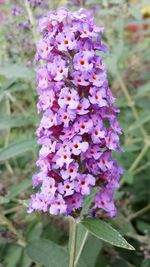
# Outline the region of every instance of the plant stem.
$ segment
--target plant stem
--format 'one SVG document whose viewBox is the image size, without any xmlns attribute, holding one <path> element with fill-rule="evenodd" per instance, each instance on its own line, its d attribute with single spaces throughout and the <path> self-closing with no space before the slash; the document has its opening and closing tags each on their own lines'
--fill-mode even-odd
<svg viewBox="0 0 150 267">
<path fill-rule="evenodd" d="M 138 120 L 139 122 L 139 116 L 134 104 L 134 103 L 131 96 L 130 95 L 126 86 L 120 74 L 118 72 L 117 77 L 117 78 L 119 82 L 123 92 L 127 100 L 128 100 L 128 104 L 132 111 L 137 122 Z M 139 125 L 139 129 L 140 127 L 141 132 L 143 135 L 144 139 L 147 139 L 147 134 L 145 130 L 142 125 Z"/>
<path fill-rule="evenodd" d="M 135 160 L 132 164 L 130 168 L 129 167 L 129 172 L 133 172 L 135 170 L 139 163 L 140 162 L 147 151 L 148 147 L 149 146 L 145 145 Z"/>
<path fill-rule="evenodd" d="M 88 231 L 86 231 L 82 242 L 78 253 L 76 257 L 75 263 L 75 267 L 76 266 L 80 257 L 84 246 L 88 236 Z"/>
<path fill-rule="evenodd" d="M 147 162 L 147 163 L 136 169 L 133 173 L 134 175 L 139 173 L 145 170 L 150 167 L 150 161 Z"/>
<path fill-rule="evenodd" d="M 135 219 L 137 217 L 142 215 L 150 210 L 150 204 L 149 204 L 142 209 L 133 214 L 134 215 L 129 216 L 129 218 L 127 219 L 131 220 Z"/>
<path fill-rule="evenodd" d="M 69 236 L 70 240 L 70 252 L 69 267 L 75 267 L 75 263 L 76 249 L 77 233 L 77 221 L 72 217 L 70 217 L 70 238 Z"/>
<path fill-rule="evenodd" d="M 30 5 L 28 1 L 29 0 L 25 0 L 25 6 L 29 19 L 32 26 L 32 32 L 34 40 L 35 46 L 37 46 L 37 37 L 35 27 L 35 23 L 32 11 L 30 7 Z"/>
</svg>

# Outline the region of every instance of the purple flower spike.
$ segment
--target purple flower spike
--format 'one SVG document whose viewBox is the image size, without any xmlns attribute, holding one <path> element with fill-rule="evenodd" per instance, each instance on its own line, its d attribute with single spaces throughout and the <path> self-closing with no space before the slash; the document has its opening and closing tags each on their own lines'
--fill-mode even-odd
<svg viewBox="0 0 150 267">
<path fill-rule="evenodd" d="M 33 175 L 33 188 L 36 188 L 37 192 L 31 196 L 29 212 L 36 210 L 47 212 L 54 215 L 62 214 L 66 215 L 79 216 L 82 205 L 85 197 L 90 194 L 92 187 L 97 192 L 90 208 L 89 214 L 93 214 L 98 217 L 110 217 L 115 216 L 116 210 L 113 198 L 114 192 L 119 186 L 120 177 L 123 173 L 122 169 L 112 157 L 111 152 L 118 150 L 121 151 L 119 141 L 119 137 L 121 130 L 117 117 L 119 111 L 114 105 L 115 99 L 109 89 L 106 70 L 101 57 L 97 56 L 97 51 L 106 52 L 106 47 L 101 40 L 102 27 L 97 27 L 94 18 L 85 9 L 81 9 L 77 12 L 71 12 L 64 8 L 62 8 L 57 11 L 51 11 L 47 13 L 47 16 L 41 19 L 39 25 L 39 29 L 43 34 L 43 38 L 39 43 L 37 51 L 36 58 L 41 64 L 37 73 L 37 88 L 39 99 L 37 106 L 39 113 L 43 113 L 40 125 L 36 132 L 38 137 L 38 143 L 42 146 L 39 153 L 39 158 L 36 164 L 39 169 L 39 171 Z"/>
</svg>

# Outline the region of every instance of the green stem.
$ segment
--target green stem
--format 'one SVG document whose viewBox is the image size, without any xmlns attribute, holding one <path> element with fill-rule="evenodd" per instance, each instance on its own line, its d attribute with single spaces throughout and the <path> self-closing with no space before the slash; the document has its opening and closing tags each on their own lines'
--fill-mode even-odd
<svg viewBox="0 0 150 267">
<path fill-rule="evenodd" d="M 76 249 L 77 233 L 77 224 L 76 220 L 72 217 L 70 217 L 70 238 L 69 236 L 70 240 L 70 252 L 69 267 L 75 267 L 75 263 Z"/>
<path fill-rule="evenodd" d="M 135 160 L 132 164 L 130 168 L 129 167 L 129 172 L 133 172 L 135 170 L 139 163 L 140 162 L 147 151 L 148 147 L 148 145 L 145 145 Z"/>
<path fill-rule="evenodd" d="M 127 219 L 132 220 L 142 215 L 150 210 L 150 204 L 149 204 L 142 209 L 133 214 L 134 215 L 129 216 L 129 218 Z"/>
<path fill-rule="evenodd" d="M 75 263 L 75 267 L 76 266 L 80 257 L 84 246 L 88 236 L 88 231 L 86 231 L 82 242 L 78 253 L 76 257 Z"/>
<path fill-rule="evenodd" d="M 25 0 L 25 6 L 29 19 L 32 26 L 32 32 L 34 40 L 35 46 L 37 46 L 37 37 L 35 27 L 36 29 L 35 25 L 35 22 L 32 11 L 30 7 L 30 5 L 28 1 L 29 0 Z"/>
<path fill-rule="evenodd" d="M 119 73 L 117 74 L 117 78 L 119 82 L 123 92 L 128 102 L 128 104 L 132 111 L 137 122 L 138 120 L 139 122 L 139 116 L 133 101 L 131 96 L 130 95 L 126 86 L 124 82 L 124 81 Z M 141 132 L 143 135 L 144 139 L 147 139 L 147 134 L 143 126 L 141 124 L 139 127 L 141 131 Z"/>
<path fill-rule="evenodd" d="M 133 173 L 134 175 L 139 173 L 143 171 L 144 170 L 145 170 L 150 167 L 150 161 L 147 162 L 147 163 L 143 165 L 136 169 Z"/>
</svg>

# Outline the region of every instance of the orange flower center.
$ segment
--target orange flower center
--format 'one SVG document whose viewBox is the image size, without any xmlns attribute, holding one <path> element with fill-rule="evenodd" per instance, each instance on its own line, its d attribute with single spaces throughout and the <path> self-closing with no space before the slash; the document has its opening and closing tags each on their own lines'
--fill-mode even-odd
<svg viewBox="0 0 150 267">
<path fill-rule="evenodd" d="M 78 144 L 75 144 L 74 147 L 77 148 L 78 148 Z"/>
<path fill-rule="evenodd" d="M 64 40 L 64 44 L 68 45 L 67 44 L 70 42 L 68 40 Z"/>
<path fill-rule="evenodd" d="M 71 97 L 69 95 L 67 98 L 67 101 L 70 101 L 71 99 Z"/>
<path fill-rule="evenodd" d="M 63 69 L 59 69 L 61 70 L 58 72 L 63 73 Z"/>
<path fill-rule="evenodd" d="M 81 65 L 85 65 L 85 60 L 81 60 L 80 63 Z"/>
</svg>

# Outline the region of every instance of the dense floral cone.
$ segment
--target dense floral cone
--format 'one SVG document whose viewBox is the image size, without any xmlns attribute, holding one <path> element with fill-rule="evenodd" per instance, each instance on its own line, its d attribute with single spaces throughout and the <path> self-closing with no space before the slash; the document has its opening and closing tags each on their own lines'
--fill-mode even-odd
<svg viewBox="0 0 150 267">
<path fill-rule="evenodd" d="M 79 214 L 85 196 L 90 194 L 91 188 L 95 189 L 96 194 L 90 209 L 89 214 L 96 216 L 113 216 L 117 213 L 113 200 L 114 191 L 119 185 L 119 179 L 123 169 L 117 165 L 116 160 L 112 159 L 111 152 L 113 151 L 120 150 L 119 139 L 118 135 L 121 134 L 121 129 L 116 118 L 118 111 L 114 105 L 114 99 L 108 85 L 106 70 L 101 57 L 97 55 L 98 51 L 104 52 L 108 49 L 102 44 L 100 35 L 104 29 L 96 26 L 94 19 L 84 8 L 75 13 L 62 8 L 57 11 L 48 12 L 47 16 L 40 20 L 40 30 L 43 34 L 43 39 L 39 44 L 36 59 L 42 62 L 37 73 L 39 99 L 38 106 L 38 112 L 42 112 L 42 118 L 37 133 L 39 144 L 42 145 L 37 163 L 37 165 L 40 171 L 33 175 L 33 186 L 37 188 L 37 193 L 31 196 L 29 211 L 38 210 L 57 215 L 61 214 L 77 216 Z"/>
</svg>

